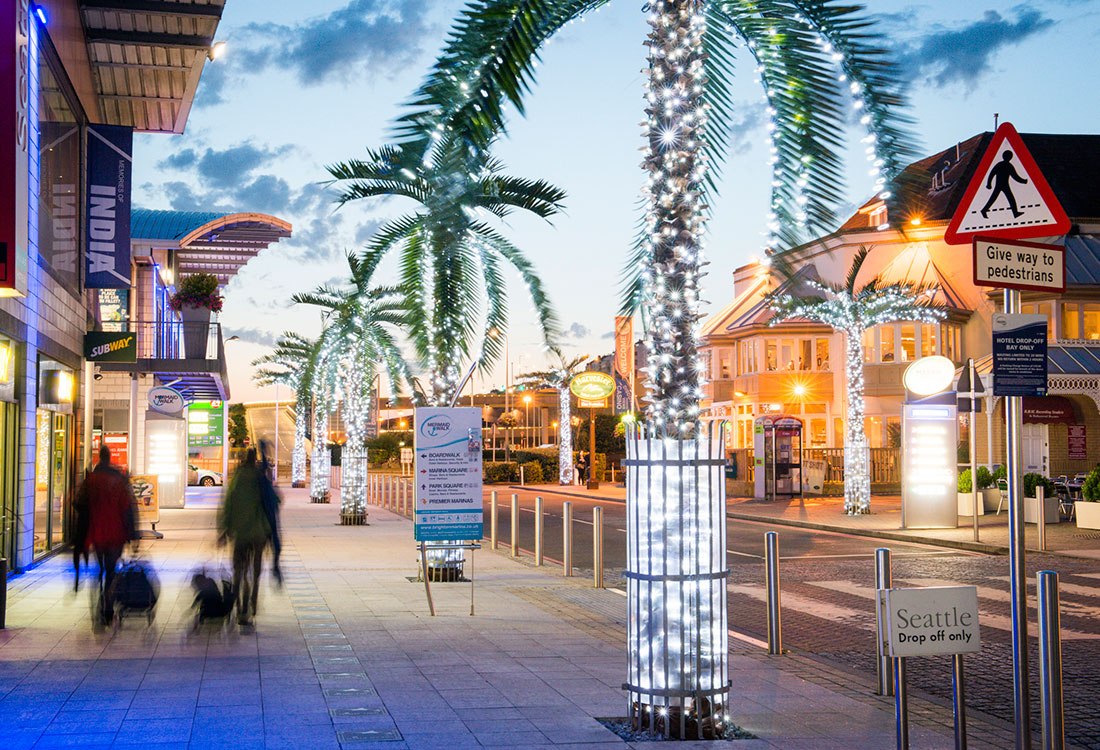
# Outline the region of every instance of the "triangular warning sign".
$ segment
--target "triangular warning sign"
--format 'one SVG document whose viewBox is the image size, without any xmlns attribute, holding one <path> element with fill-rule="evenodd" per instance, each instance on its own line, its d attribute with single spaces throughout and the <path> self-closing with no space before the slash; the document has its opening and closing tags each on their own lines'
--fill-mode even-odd
<svg viewBox="0 0 1100 750">
<path fill-rule="evenodd" d="M 1013 126 L 1006 121 L 997 129 L 945 233 L 945 242 L 949 244 L 970 244 L 975 236 L 1009 239 L 1020 239 L 1061 235 L 1069 231 L 1071 223 Z"/>
</svg>

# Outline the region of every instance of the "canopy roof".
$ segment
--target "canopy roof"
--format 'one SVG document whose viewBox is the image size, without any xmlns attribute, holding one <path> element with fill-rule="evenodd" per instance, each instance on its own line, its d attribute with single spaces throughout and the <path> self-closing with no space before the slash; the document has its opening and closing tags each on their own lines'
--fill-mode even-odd
<svg viewBox="0 0 1100 750">
<path fill-rule="evenodd" d="M 220 283 L 225 284 L 246 263 L 271 244 L 291 236 L 292 224 L 273 216 L 257 213 L 224 214 L 212 212 L 187 212 L 164 210 L 134 209 L 131 219 L 131 237 L 133 242 L 145 242 L 157 247 L 176 248 L 180 273 L 209 273 L 217 276 Z"/>
</svg>

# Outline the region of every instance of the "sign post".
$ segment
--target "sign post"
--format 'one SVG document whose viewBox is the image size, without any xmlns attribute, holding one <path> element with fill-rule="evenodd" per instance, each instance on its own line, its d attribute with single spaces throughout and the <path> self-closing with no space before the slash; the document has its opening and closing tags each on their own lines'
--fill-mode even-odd
<svg viewBox="0 0 1100 750">
<path fill-rule="evenodd" d="M 599 482 L 594 478 L 595 466 L 595 433 L 594 410 L 605 406 L 607 398 L 616 393 L 616 382 L 614 378 L 602 372 L 596 371 L 586 371 L 574 376 L 570 383 L 570 391 L 579 398 L 579 408 L 589 407 L 590 411 L 589 450 L 589 465 L 587 489 L 599 489 Z"/>
<path fill-rule="evenodd" d="M 1014 127 L 1006 121 L 996 130 L 945 232 L 944 239 L 947 244 L 975 244 L 974 283 L 1004 289 L 1003 319 L 1020 315 L 1020 289 L 1065 291 L 1064 255 L 1060 259 L 1057 247 L 1005 241 L 1064 235 L 1072 224 Z M 1000 332 L 994 315 L 994 395 L 1006 397 L 1006 463 L 1009 494 L 1009 543 L 1014 693 L 1015 749 L 1028 750 L 1031 744 L 1028 675 L 1026 590 L 1023 538 L 1024 518 L 1021 466 L 1022 395 L 1046 395 L 1045 323 L 1041 358 L 1035 338 L 1018 332 L 1019 324 L 1004 319 Z M 999 373 L 998 350 L 1002 361 L 1011 362 L 1012 372 Z"/>
</svg>

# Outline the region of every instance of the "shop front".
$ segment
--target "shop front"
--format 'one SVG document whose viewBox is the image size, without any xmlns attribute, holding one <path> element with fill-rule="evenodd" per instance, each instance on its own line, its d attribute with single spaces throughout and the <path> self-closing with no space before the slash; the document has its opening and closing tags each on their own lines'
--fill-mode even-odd
<svg viewBox="0 0 1100 750">
<path fill-rule="evenodd" d="M 75 453 L 73 405 L 75 394 L 75 379 L 73 371 L 60 363 L 43 358 L 40 363 L 39 386 L 39 403 L 35 415 L 35 443 L 33 535 L 33 557 L 37 559 L 68 542 L 68 529 L 74 486 L 73 460 Z"/>
</svg>

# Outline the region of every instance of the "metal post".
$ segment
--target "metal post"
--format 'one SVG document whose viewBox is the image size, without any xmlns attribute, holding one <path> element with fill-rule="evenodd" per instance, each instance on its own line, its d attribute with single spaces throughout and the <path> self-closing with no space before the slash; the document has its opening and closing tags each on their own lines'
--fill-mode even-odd
<svg viewBox="0 0 1100 750">
<path fill-rule="evenodd" d="M 967 745 L 966 732 L 965 703 L 964 672 L 963 655 L 956 653 L 953 657 L 953 706 L 955 746 L 956 750 L 966 750 Z"/>
<path fill-rule="evenodd" d="M 782 654 L 781 622 L 780 615 L 780 593 L 778 556 L 778 532 L 766 532 L 765 539 L 766 584 L 767 600 L 767 620 L 768 650 L 769 654 L 776 655 Z"/>
<path fill-rule="evenodd" d="M 593 510 L 593 582 L 595 588 L 604 588 L 603 553 L 603 511 L 601 506 L 596 506 Z"/>
<path fill-rule="evenodd" d="M 908 709 L 906 675 L 906 658 L 902 657 L 895 660 L 895 705 L 896 737 L 898 750 L 908 750 L 909 744 Z"/>
<path fill-rule="evenodd" d="M 571 501 L 564 501 L 563 506 L 563 575 L 570 578 L 573 574 L 573 524 L 572 505 Z"/>
<path fill-rule="evenodd" d="M 6 558 L 0 557 L 0 631 L 6 628 L 6 610 L 7 582 L 8 564 Z"/>
<path fill-rule="evenodd" d="M 511 494 L 511 513 L 510 517 L 511 535 L 510 544 L 511 542 L 511 557 L 519 557 L 518 535 L 519 521 L 519 503 L 517 493 Z"/>
<path fill-rule="evenodd" d="M 876 633 L 877 637 L 876 650 L 878 654 L 876 666 L 877 678 L 877 694 L 887 696 L 894 695 L 893 659 L 886 654 L 883 645 L 885 641 L 884 635 L 886 624 L 883 620 L 883 612 L 876 595 Z M 875 552 L 875 586 L 876 592 L 886 589 L 892 588 L 891 552 L 888 548 L 878 548 Z"/>
<path fill-rule="evenodd" d="M 520 483 L 521 487 L 525 485 L 525 476 L 524 465 L 519 466 Z"/>
<path fill-rule="evenodd" d="M 975 384 L 976 372 L 972 357 L 968 361 L 970 389 L 970 415 L 968 435 L 968 444 L 970 461 L 973 522 L 973 533 L 974 541 L 979 541 L 979 491 L 977 486 L 976 463 L 976 405 L 977 401 Z"/>
<path fill-rule="evenodd" d="M 536 497 L 535 508 L 535 565 L 539 566 L 543 565 L 544 559 L 544 528 L 543 497 Z"/>
<path fill-rule="evenodd" d="M 1024 536 L 1024 510 L 1021 466 L 1022 397 L 1006 397 L 1007 479 L 1009 494 L 1009 537 L 1010 591 L 1012 606 L 1012 637 L 1015 750 L 1031 750 L 1030 721 L 1029 670 L 1027 647 L 1027 614 Z M 1004 313 L 1020 313 L 1020 291 L 1004 289 Z"/>
<path fill-rule="evenodd" d="M 1039 657 L 1042 709 L 1042 734 L 1043 750 L 1060 750 L 1064 749 L 1063 703 L 1060 634 L 1059 587 L 1057 573 L 1053 571 L 1039 571 L 1037 577 Z"/>
<path fill-rule="evenodd" d="M 1037 510 L 1038 547 L 1040 551 L 1046 551 L 1045 494 L 1045 488 L 1041 485 L 1036 485 L 1035 489 Z"/>
<path fill-rule="evenodd" d="M 426 542 L 421 541 L 420 546 L 420 554 L 422 566 L 422 576 L 425 588 L 426 596 L 431 616 L 435 616 L 434 602 L 431 596 L 427 560 L 427 549 Z"/>
<path fill-rule="evenodd" d="M 498 535 L 498 494 L 496 490 L 491 491 L 490 512 L 490 537 L 491 549 L 495 551 L 497 549 Z"/>
</svg>

